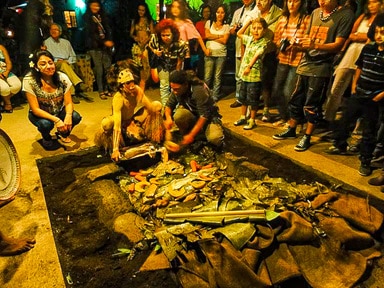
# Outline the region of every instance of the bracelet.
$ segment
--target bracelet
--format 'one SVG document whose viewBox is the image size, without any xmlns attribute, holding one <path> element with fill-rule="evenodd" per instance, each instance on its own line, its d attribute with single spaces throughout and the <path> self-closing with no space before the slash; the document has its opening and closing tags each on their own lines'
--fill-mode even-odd
<svg viewBox="0 0 384 288">
<path fill-rule="evenodd" d="M 61 121 L 60 117 L 58 120 L 54 121 L 54 124 L 56 124 Z"/>
</svg>

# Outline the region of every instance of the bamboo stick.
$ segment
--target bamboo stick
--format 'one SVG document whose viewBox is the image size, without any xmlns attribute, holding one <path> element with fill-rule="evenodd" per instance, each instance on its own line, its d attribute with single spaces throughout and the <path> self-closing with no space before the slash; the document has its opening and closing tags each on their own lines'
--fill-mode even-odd
<svg viewBox="0 0 384 288">
<path fill-rule="evenodd" d="M 165 217 L 168 218 L 172 219 L 177 218 L 185 218 L 204 217 L 212 217 L 239 216 L 244 216 L 257 215 L 264 216 L 265 218 L 266 212 L 265 210 L 233 210 L 231 211 L 223 211 L 203 212 L 181 213 L 174 213 L 166 214 Z"/>
</svg>

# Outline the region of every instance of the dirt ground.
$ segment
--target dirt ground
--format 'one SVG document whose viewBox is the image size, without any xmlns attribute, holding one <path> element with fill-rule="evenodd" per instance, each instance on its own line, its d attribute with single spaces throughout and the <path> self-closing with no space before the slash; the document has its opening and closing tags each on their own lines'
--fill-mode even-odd
<svg viewBox="0 0 384 288">
<path fill-rule="evenodd" d="M 37 162 L 59 258 L 67 287 L 83 287 L 87 288 L 110 287 L 165 287 L 169 288 L 180 287 L 176 277 L 172 270 L 138 271 L 147 258 L 153 248 L 149 242 L 143 245 L 142 249 L 138 249 L 133 259 L 129 260 L 126 255 L 119 256 L 115 255 L 119 248 L 126 248 L 131 249 L 135 243 L 130 242 L 125 236 L 114 232 L 100 220 L 100 207 L 103 203 L 91 184 L 84 181 L 75 185 L 73 189 L 67 189 L 88 171 L 110 163 L 109 158 L 101 153 L 96 147 L 88 150 L 68 155 L 62 155 L 40 159 Z M 288 160 L 277 161 L 267 152 L 262 152 L 256 148 L 241 142 L 227 134 L 228 143 L 232 152 L 242 157 L 246 150 L 252 161 L 269 166 L 271 177 L 282 177 L 291 182 L 303 183 L 316 181 L 328 185 L 327 181 L 306 170 L 302 169 Z M 376 287 L 377 277 L 381 277 L 382 267 L 376 263 L 372 278 L 369 270 L 366 279 L 356 287 Z M 311 287 L 301 278 L 283 284 L 279 287 L 292 288 Z M 151 164 L 140 161 L 131 163 L 129 170 L 136 171 L 141 168 L 146 168 Z M 117 181 L 120 175 L 113 175 L 101 181 Z M 129 199 L 121 204 L 131 211 Z M 117 202 L 115 210 L 122 209 Z M 269 165 L 272 163 L 279 163 L 276 165 Z M 286 169 L 290 167 L 296 169 Z"/>
<path fill-rule="evenodd" d="M 38 142 L 40 135 L 28 120 L 28 105 L 23 104 L 14 108 L 14 113 L 4 115 L 0 126 L 10 137 L 16 146 L 22 165 L 22 181 L 20 189 L 14 201 L 0 209 L 0 223 L 3 232 L 14 237 L 34 237 L 37 243 L 34 249 L 27 253 L 17 256 L 0 258 L 0 287 L 9 288 L 35 288 L 61 288 L 67 285 L 64 276 L 69 272 L 72 278 L 71 270 L 60 266 L 54 235 L 55 228 L 51 226 L 46 196 L 44 193 L 36 161 L 45 158 L 74 152 L 62 149 L 55 151 L 45 151 Z M 384 207 L 384 194 L 380 192 L 379 187 L 374 187 L 367 184 L 368 177 L 362 177 L 357 174 L 358 160 L 356 156 L 330 156 L 323 152 L 330 144 L 322 140 L 316 133 L 313 137 L 313 146 L 307 151 L 303 153 L 294 152 L 293 148 L 299 139 L 280 141 L 273 140 L 271 136 L 282 129 L 257 120 L 258 127 L 250 131 L 245 131 L 240 127 L 236 127 L 232 124 L 240 116 L 240 110 L 229 108 L 234 98 L 233 93 L 218 102 L 223 118 L 223 126 L 241 138 L 243 142 L 252 147 L 256 147 L 269 153 L 256 153 L 252 155 L 246 150 L 236 150 L 242 155 L 251 156 L 259 160 L 263 163 L 269 162 L 273 165 L 292 174 L 293 179 L 300 179 L 305 171 L 312 171 L 310 177 L 326 179 L 331 185 L 340 185 L 351 190 L 365 198 L 370 202 L 374 202 L 380 207 Z M 83 117 L 82 123 L 74 129 L 72 139 L 78 143 L 73 151 L 81 151 L 93 146 L 93 136 L 100 126 L 101 119 L 110 113 L 111 100 L 100 100 L 96 93 L 88 93 L 96 100 L 91 103 L 83 101 L 74 107 Z M 383 287 L 384 279 L 384 264 L 381 259 L 378 264 L 381 269 L 374 276 L 375 281 L 360 287 Z M 158 90 L 148 90 L 148 95 L 153 99 L 158 99 Z M 103 255 L 107 258 L 119 248 L 115 245 Z M 95 267 L 90 273 L 97 279 L 99 268 Z M 114 259 L 110 263 L 120 262 L 125 264 L 126 259 Z M 292 162 L 303 169 L 291 169 Z M 372 176 L 379 176 L 380 170 L 376 169 Z M 73 267 L 70 256 L 67 267 Z M 286 160 L 287 166 L 279 165 Z M 86 244 L 94 241 L 85 239 Z M 138 259 L 147 252 L 137 255 Z M 62 221 L 67 221 L 65 215 Z M 113 287 L 107 284 L 103 287 Z M 72 277 L 78 281 L 77 276 Z"/>
<path fill-rule="evenodd" d="M 115 256 L 119 248 L 132 248 L 135 243 L 131 243 L 124 235 L 115 233 L 99 219 L 101 201 L 99 195 L 89 188 L 89 183 L 85 183 L 68 192 L 65 189 L 72 184 L 77 177 L 98 166 L 109 163 L 109 157 L 102 156 L 96 148 L 81 154 L 69 156 L 63 155 L 39 160 L 38 165 L 54 236 L 64 277 L 68 287 L 100 288 L 105 287 L 179 287 L 175 281 L 171 271 L 159 270 L 151 272 L 138 272 L 141 266 L 149 255 L 153 247 L 145 247 L 136 253 L 132 260 L 128 260 L 126 256 Z M 130 205 L 128 200 L 124 205 Z"/>
</svg>

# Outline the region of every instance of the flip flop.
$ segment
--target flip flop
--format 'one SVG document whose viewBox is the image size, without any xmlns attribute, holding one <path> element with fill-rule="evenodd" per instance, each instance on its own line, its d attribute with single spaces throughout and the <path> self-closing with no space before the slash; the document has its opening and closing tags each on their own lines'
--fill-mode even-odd
<svg viewBox="0 0 384 288">
<path fill-rule="evenodd" d="M 58 140 L 63 143 L 67 144 L 72 142 L 72 141 L 69 137 L 65 137 L 61 136 L 62 135 L 58 132 L 55 132 L 55 133 L 57 140 Z"/>
<path fill-rule="evenodd" d="M 3 113 L 13 113 L 13 109 L 12 104 L 5 104 L 3 109 Z"/>
</svg>

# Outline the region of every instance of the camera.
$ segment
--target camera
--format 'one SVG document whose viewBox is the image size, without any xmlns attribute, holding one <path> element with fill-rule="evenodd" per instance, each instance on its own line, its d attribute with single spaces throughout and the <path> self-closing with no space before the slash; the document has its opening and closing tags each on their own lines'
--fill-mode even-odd
<svg viewBox="0 0 384 288">
<path fill-rule="evenodd" d="M 280 50 L 281 52 L 285 52 L 287 48 L 290 44 L 290 42 L 287 38 L 283 38 L 282 40 L 281 38 L 280 45 Z"/>
<path fill-rule="evenodd" d="M 242 27 L 243 26 L 242 23 L 237 23 L 236 26 L 235 32 L 238 32 Z"/>
</svg>

